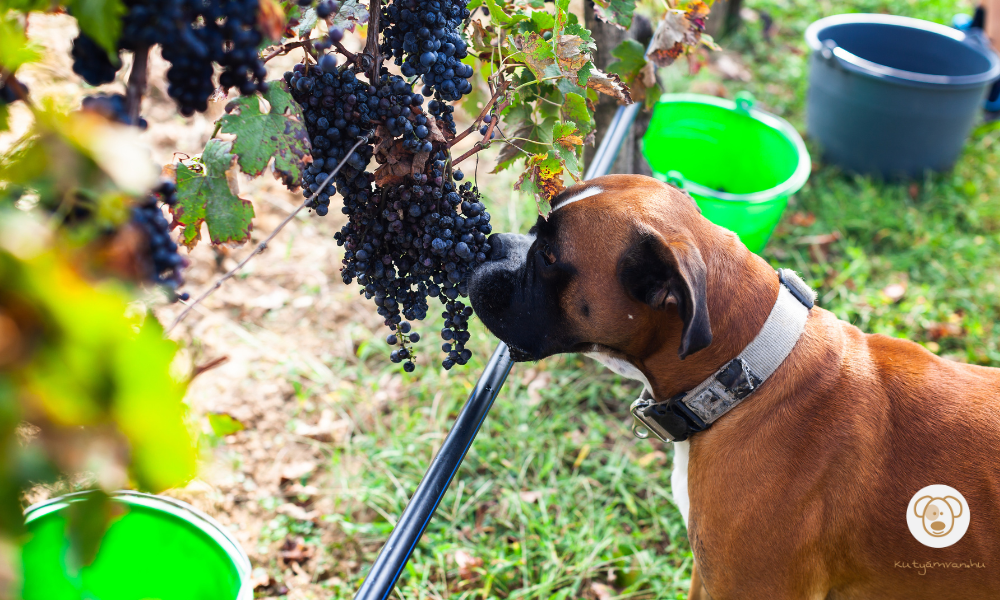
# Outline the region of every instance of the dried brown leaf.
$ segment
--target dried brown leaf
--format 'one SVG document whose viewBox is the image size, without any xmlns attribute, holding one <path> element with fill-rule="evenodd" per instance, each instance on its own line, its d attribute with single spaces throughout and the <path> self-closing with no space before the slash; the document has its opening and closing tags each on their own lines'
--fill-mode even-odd
<svg viewBox="0 0 1000 600">
<path fill-rule="evenodd" d="M 259 29 L 267 39 L 278 41 L 282 38 L 285 28 L 286 17 L 282 7 L 276 0 L 260 0 L 259 4 L 257 24 Z"/>
<path fill-rule="evenodd" d="M 632 104 L 633 102 L 630 91 L 627 85 L 623 83 L 618 75 L 613 73 L 606 73 L 594 67 L 587 81 L 587 87 L 616 99 L 621 104 Z"/>
</svg>

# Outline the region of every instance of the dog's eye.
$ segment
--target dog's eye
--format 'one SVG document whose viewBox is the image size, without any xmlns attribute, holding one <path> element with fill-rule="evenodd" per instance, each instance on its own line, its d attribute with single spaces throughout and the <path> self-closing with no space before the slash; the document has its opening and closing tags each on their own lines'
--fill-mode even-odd
<svg viewBox="0 0 1000 600">
<path fill-rule="evenodd" d="M 538 249 L 538 253 L 541 258 L 546 265 L 550 265 L 554 264 L 558 260 L 547 243 L 542 243 Z"/>
</svg>

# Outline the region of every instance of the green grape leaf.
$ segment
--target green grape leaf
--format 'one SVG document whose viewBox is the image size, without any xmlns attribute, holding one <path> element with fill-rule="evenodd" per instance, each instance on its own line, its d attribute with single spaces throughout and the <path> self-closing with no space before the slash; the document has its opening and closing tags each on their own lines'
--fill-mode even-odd
<svg viewBox="0 0 1000 600">
<path fill-rule="evenodd" d="M 513 15 L 508 15 L 498 3 L 494 0 L 483 0 L 483 3 L 487 8 L 490 14 L 491 19 L 494 24 L 499 24 L 501 27 L 506 28 L 520 22 L 530 20 L 529 16 L 520 12 Z"/>
<path fill-rule="evenodd" d="M 619 75 L 627 81 L 634 79 L 642 68 L 646 64 L 645 53 L 645 49 L 642 44 L 633 39 L 625 39 L 610 53 L 619 60 L 612 63 L 608 66 L 608 71 Z"/>
<path fill-rule="evenodd" d="M 208 413 L 207 418 L 210 426 L 214 434 L 219 437 L 223 437 L 228 436 L 245 429 L 244 424 L 232 416 L 226 413 Z"/>
<path fill-rule="evenodd" d="M 504 134 L 503 139 L 507 141 L 502 147 L 498 155 L 496 165 L 492 173 L 497 173 L 509 167 L 518 159 L 527 157 L 537 145 L 525 140 L 539 139 L 535 132 L 536 126 L 532 119 L 531 108 L 522 104 L 508 108 L 502 118 L 502 130 Z"/>
<path fill-rule="evenodd" d="M 230 187 L 229 172 L 237 158 L 231 153 L 233 143 L 212 138 L 207 144 L 201 158 L 202 172 L 196 172 L 187 165 L 179 162 L 176 173 L 178 201 L 172 209 L 175 221 L 184 226 L 179 239 L 189 248 L 193 248 L 200 239 L 201 224 L 206 223 L 212 244 L 238 244 L 249 240 L 254 212 L 251 202 L 238 197 Z"/>
<path fill-rule="evenodd" d="M 554 150 L 546 154 L 537 154 L 525 160 L 525 170 L 514 185 L 514 189 L 531 193 L 539 194 L 548 200 L 559 194 L 565 187 L 562 178 L 564 170 L 564 162 Z"/>
<path fill-rule="evenodd" d="M 309 8 L 299 17 L 299 26 L 295 29 L 295 33 L 300 37 L 308 37 L 313 29 L 314 29 L 318 21 L 315 8 Z"/>
<path fill-rule="evenodd" d="M 9 72 L 15 72 L 21 65 L 34 62 L 40 59 L 42 55 L 41 50 L 38 46 L 28 41 L 23 29 L 19 23 L 13 18 L 0 14 L 0 66 Z"/>
<path fill-rule="evenodd" d="M 589 109 L 585 98 L 579 94 L 573 93 L 568 93 L 565 98 L 562 109 L 563 121 L 574 123 L 584 137 L 594 129 L 594 123 L 591 111 Z"/>
<path fill-rule="evenodd" d="M 569 14 L 570 20 L 565 26 L 562 32 L 565 35 L 572 35 L 580 37 L 586 42 L 594 43 L 594 42 L 591 32 L 587 28 L 576 21 L 576 16 L 571 13 Z"/>
<path fill-rule="evenodd" d="M 630 27 L 632 20 L 636 2 L 633 0 L 594 0 L 595 12 L 596 16 L 601 20 L 611 24 L 621 29 L 626 30 Z"/>
<path fill-rule="evenodd" d="M 552 29 L 555 25 L 555 18 L 547 12 L 543 11 L 534 11 L 531 15 L 532 23 L 535 25 L 536 31 L 540 32 Z"/>
<path fill-rule="evenodd" d="M 67 0 L 67 7 L 78 22 L 82 32 L 93 39 L 113 57 L 117 55 L 117 44 L 121 29 L 121 19 L 126 12 L 126 8 L 122 0 Z"/>
<path fill-rule="evenodd" d="M 157 492 L 187 483 L 195 474 L 197 451 L 186 425 L 183 399 L 186 386 L 171 377 L 169 368 L 150 369 L 148 365 L 169 365 L 177 352 L 177 343 L 163 338 L 163 328 L 153 316 L 147 316 L 138 334 L 126 344 L 116 347 L 112 358 L 115 375 L 116 395 L 115 404 L 112 411 L 120 428 L 130 442 L 133 477 L 142 489 Z"/>
<path fill-rule="evenodd" d="M 0 103 L 0 133 L 7 131 L 9 129 L 9 125 L 8 121 L 9 111 L 6 103 Z"/>
<path fill-rule="evenodd" d="M 338 11 L 331 19 L 330 27 L 339 27 L 346 31 L 354 31 L 356 24 L 366 24 L 370 16 L 367 8 L 356 0 L 344 0 L 340 5 Z"/>
<path fill-rule="evenodd" d="M 553 147 L 565 164 L 566 169 L 575 181 L 580 181 L 581 167 L 578 154 L 578 150 L 583 147 L 584 141 L 574 123 L 558 122 L 554 126 L 552 132 L 552 138 Z"/>
<path fill-rule="evenodd" d="M 251 177 L 257 177 L 263 172 L 273 157 L 273 169 L 275 176 L 291 189 L 301 185 L 302 174 L 311 151 L 308 133 L 299 106 L 286 90 L 284 85 L 272 84 L 263 96 L 270 106 L 269 112 L 263 112 L 258 96 L 241 97 L 226 106 L 227 114 L 220 119 L 220 132 L 236 135 L 231 152 L 237 155 L 238 164 L 243 173 Z"/>
<path fill-rule="evenodd" d="M 626 39 L 611 54 L 619 59 L 609 65 L 608 71 L 621 77 L 628 86 L 631 97 L 636 101 L 644 101 L 648 106 L 659 98 L 659 86 L 656 74 L 656 65 L 645 58 L 645 48 L 636 40 Z"/>
</svg>

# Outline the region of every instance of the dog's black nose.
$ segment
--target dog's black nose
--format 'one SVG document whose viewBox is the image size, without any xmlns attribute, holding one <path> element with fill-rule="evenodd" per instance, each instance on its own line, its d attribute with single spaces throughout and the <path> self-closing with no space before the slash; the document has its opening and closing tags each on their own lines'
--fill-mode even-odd
<svg viewBox="0 0 1000 600">
<path fill-rule="evenodd" d="M 490 248 L 488 259 L 492 261 L 501 260 L 507 257 L 507 249 L 504 243 L 502 234 L 491 234 L 487 239 L 487 243 L 489 244 Z"/>
</svg>

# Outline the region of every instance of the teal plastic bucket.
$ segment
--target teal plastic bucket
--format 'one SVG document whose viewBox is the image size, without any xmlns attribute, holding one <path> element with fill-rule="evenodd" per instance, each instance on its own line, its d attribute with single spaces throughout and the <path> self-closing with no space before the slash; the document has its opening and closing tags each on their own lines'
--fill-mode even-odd
<svg viewBox="0 0 1000 600">
<path fill-rule="evenodd" d="M 251 566 L 248 557 L 229 533 L 215 520 L 185 503 L 169 498 L 133 492 L 117 492 L 111 498 L 124 511 L 113 522 L 102 539 L 95 560 L 88 566 L 75 565 L 66 530 L 67 508 L 85 498 L 85 493 L 64 496 L 30 507 L 25 514 L 29 538 L 22 548 L 23 600 L 252 600 L 253 592 L 250 583 Z"/>
<path fill-rule="evenodd" d="M 800 136 L 790 124 L 775 115 L 753 108 L 753 98 L 747 94 L 739 94 L 735 101 L 697 94 L 665 94 L 655 106 L 649 127 L 643 138 L 642 151 L 656 178 L 682 187 L 694 197 L 704 216 L 714 223 L 735 232 L 751 251 L 758 252 L 763 249 L 786 207 L 789 197 L 803 187 L 811 171 L 810 157 Z"/>
</svg>

